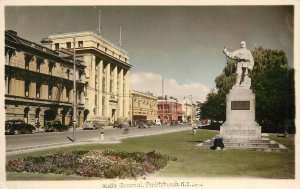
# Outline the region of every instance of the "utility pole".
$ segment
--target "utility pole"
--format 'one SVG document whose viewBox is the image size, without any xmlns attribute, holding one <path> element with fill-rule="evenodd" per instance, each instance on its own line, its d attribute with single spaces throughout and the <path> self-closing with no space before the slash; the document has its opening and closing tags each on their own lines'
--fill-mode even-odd
<svg viewBox="0 0 300 189">
<path fill-rule="evenodd" d="M 193 104 L 192 95 L 190 95 L 191 97 L 191 125 L 193 125 L 193 111 L 194 113 L 193 108 Z"/>
<path fill-rule="evenodd" d="M 77 116 L 76 118 L 77 113 L 76 108 L 77 104 L 76 101 L 77 103 L 76 87 L 76 63 L 75 46 L 75 37 L 73 37 L 73 65 L 74 63 L 73 72 L 73 143 L 76 139 L 75 134 L 77 122 Z"/>
<path fill-rule="evenodd" d="M 177 107 L 178 99 L 176 97 L 176 104 L 175 111 L 176 119 L 176 123 L 178 120 L 178 116 Z"/>
<path fill-rule="evenodd" d="M 187 122 L 187 102 L 186 97 L 184 97 L 185 101 L 185 122 Z"/>
<path fill-rule="evenodd" d="M 120 48 L 122 44 L 122 25 L 121 24 L 119 25 L 120 29 L 119 42 L 119 43 Z"/>
<path fill-rule="evenodd" d="M 165 95 L 166 109 L 166 118 L 168 121 L 167 117 L 168 119 L 168 114 L 167 116 L 168 110 L 167 97 L 167 95 Z"/>
<path fill-rule="evenodd" d="M 99 9 L 99 27 L 98 34 L 101 35 L 101 9 Z"/>
<path fill-rule="evenodd" d="M 163 132 L 164 118 L 164 105 L 163 101 L 164 93 L 164 79 L 162 76 L 162 120 L 161 118 L 162 126 L 162 130 Z"/>
</svg>

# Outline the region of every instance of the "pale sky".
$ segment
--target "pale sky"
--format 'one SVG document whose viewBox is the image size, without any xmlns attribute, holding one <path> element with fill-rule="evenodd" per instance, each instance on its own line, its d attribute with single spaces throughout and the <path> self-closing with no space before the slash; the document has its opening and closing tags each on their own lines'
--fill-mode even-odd
<svg viewBox="0 0 300 189">
<path fill-rule="evenodd" d="M 129 54 L 132 66 L 132 89 L 143 91 L 147 90 L 161 96 L 161 77 L 165 77 L 165 94 L 171 95 L 181 99 L 185 96 L 193 95 L 194 100 L 203 101 L 209 90 L 215 87 L 214 79 L 222 72 L 225 65 L 225 57 L 222 52 L 224 46 L 231 51 L 238 49 L 241 41 L 246 41 L 248 49 L 252 50 L 256 47 L 260 46 L 267 48 L 283 50 L 287 55 L 289 66 L 293 67 L 294 6 L 98 6 L 102 11 L 101 27 L 103 37 L 117 45 L 119 40 L 119 24 L 122 24 L 122 46 Z M 39 43 L 42 38 L 57 33 L 88 31 L 96 31 L 98 27 L 98 10 L 92 6 L 80 6 L 74 7 L 60 6 L 44 7 L 5 7 L 5 28 L 17 31 L 20 36 L 32 41 Z"/>
</svg>

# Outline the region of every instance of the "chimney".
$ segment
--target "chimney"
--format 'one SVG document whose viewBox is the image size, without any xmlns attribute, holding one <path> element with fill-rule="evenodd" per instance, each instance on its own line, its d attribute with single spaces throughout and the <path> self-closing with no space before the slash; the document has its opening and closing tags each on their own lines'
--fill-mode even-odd
<svg viewBox="0 0 300 189">
<path fill-rule="evenodd" d="M 52 43 L 53 41 L 51 39 L 47 38 L 43 38 L 41 41 L 41 45 L 50 49 L 52 49 Z"/>
</svg>

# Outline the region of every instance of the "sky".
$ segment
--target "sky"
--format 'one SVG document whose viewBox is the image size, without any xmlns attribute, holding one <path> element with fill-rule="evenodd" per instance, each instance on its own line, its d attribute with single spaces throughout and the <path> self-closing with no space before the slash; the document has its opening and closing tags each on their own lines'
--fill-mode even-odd
<svg viewBox="0 0 300 189">
<path fill-rule="evenodd" d="M 6 6 L 5 11 L 5 28 L 17 31 L 19 36 L 37 43 L 43 38 L 53 34 L 70 32 L 93 31 L 97 32 L 98 28 L 99 9 L 101 9 L 101 33 L 104 38 L 117 45 L 119 40 L 119 25 L 122 24 L 122 48 L 128 52 L 132 66 L 131 73 L 131 89 L 141 91 L 149 91 L 157 95 L 162 95 L 162 76 L 164 79 L 164 94 L 182 99 L 186 98 L 195 101 L 204 101 L 208 92 L 215 87 L 214 79 L 221 74 L 227 60 L 222 52 L 225 46 L 230 51 L 238 49 L 242 40 L 246 41 L 249 50 L 259 47 L 282 50 L 286 53 L 289 65 L 293 68 L 294 6 L 96 6 L 46 6 L 42 7 L 34 6 Z"/>
</svg>

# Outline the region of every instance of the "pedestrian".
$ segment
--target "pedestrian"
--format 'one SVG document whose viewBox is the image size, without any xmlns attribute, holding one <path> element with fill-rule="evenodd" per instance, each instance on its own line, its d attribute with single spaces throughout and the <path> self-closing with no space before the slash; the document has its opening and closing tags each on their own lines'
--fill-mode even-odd
<svg viewBox="0 0 300 189">
<path fill-rule="evenodd" d="M 216 150 L 226 150 L 225 147 L 224 143 L 223 142 L 223 137 L 219 135 L 217 135 L 214 140 L 214 144 L 211 148 L 211 149 Z"/>
<path fill-rule="evenodd" d="M 194 136 L 196 133 L 196 128 L 193 127 L 192 130 Z"/>
</svg>

